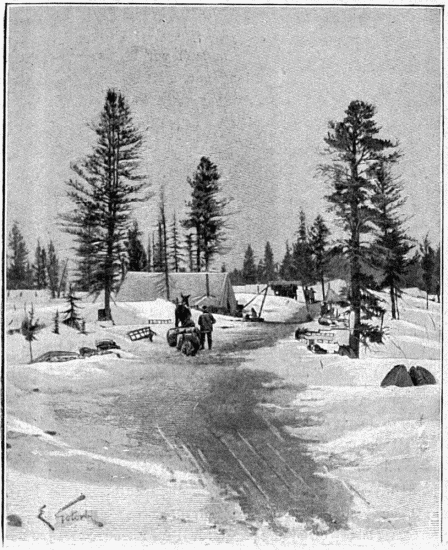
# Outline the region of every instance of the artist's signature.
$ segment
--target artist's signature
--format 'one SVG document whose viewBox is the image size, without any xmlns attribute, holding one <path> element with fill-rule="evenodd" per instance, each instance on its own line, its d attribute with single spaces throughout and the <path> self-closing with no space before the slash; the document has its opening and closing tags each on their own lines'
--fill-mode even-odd
<svg viewBox="0 0 448 550">
<path fill-rule="evenodd" d="M 85 495 L 81 494 L 81 495 L 58 510 L 55 515 L 56 523 L 62 526 L 85 520 L 92 522 L 99 527 L 103 527 L 104 524 L 98 520 L 94 511 L 85 509 L 81 512 L 77 510 L 67 510 L 76 504 L 86 499 Z M 39 510 L 38 518 L 44 523 L 53 531 L 55 530 L 55 526 L 46 518 L 44 516 L 46 505 L 43 505 Z"/>
</svg>

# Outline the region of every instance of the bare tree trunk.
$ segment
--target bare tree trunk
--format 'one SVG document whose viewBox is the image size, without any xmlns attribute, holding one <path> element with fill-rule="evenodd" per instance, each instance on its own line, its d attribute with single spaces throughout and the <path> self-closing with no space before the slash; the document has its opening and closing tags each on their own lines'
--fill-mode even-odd
<svg viewBox="0 0 448 550">
<path fill-rule="evenodd" d="M 396 301 L 395 290 L 393 285 L 391 282 L 390 289 L 391 309 L 392 319 L 396 319 L 396 304 L 395 299 Z"/>
</svg>

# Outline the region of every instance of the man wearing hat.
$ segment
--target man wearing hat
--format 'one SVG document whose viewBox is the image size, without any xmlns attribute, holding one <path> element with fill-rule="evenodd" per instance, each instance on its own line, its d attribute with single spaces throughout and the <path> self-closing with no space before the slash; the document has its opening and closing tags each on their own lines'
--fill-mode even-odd
<svg viewBox="0 0 448 550">
<path fill-rule="evenodd" d="M 205 337 L 207 334 L 208 347 L 210 351 L 212 347 L 212 337 L 213 325 L 216 321 L 212 314 L 208 312 L 208 308 L 204 305 L 202 308 L 203 312 L 199 317 L 198 322 L 200 329 L 200 341 L 201 345 L 200 349 L 203 350 L 205 342 Z"/>
</svg>

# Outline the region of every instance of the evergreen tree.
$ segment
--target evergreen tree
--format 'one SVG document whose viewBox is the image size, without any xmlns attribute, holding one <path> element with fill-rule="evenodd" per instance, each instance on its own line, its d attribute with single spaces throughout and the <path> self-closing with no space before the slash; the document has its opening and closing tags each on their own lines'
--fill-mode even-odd
<svg viewBox="0 0 448 550">
<path fill-rule="evenodd" d="M 441 249 L 440 244 L 439 244 L 436 250 L 435 255 L 435 268 L 434 272 L 435 284 L 435 292 L 437 296 L 438 303 L 440 303 L 440 290 L 441 268 L 442 268 L 441 261 Z"/>
<path fill-rule="evenodd" d="M 321 283 L 322 287 L 322 297 L 325 302 L 325 286 L 324 277 L 328 263 L 329 257 L 327 248 L 328 246 L 328 237 L 330 232 L 324 221 L 322 216 L 318 215 L 315 220 L 310 232 L 311 233 L 310 244 L 311 251 L 316 275 Z"/>
<path fill-rule="evenodd" d="M 285 281 L 289 281 L 294 280 L 294 274 L 293 261 L 291 249 L 287 240 L 286 245 L 286 250 L 285 255 L 282 261 L 279 272 L 281 279 Z"/>
<path fill-rule="evenodd" d="M 187 219 L 182 222 L 183 227 L 188 230 L 193 229 L 196 233 L 196 270 L 200 272 L 203 266 L 207 272 L 213 259 L 221 250 L 225 239 L 224 232 L 225 225 L 224 212 L 229 200 L 218 197 L 221 191 L 220 178 L 217 168 L 208 158 L 202 157 L 193 178 L 188 178 L 188 182 L 192 190 L 192 199 L 186 204 L 190 211 Z"/>
<path fill-rule="evenodd" d="M 265 269 L 265 265 L 263 259 L 260 259 L 257 266 L 257 271 L 256 282 L 259 283 L 266 283 Z"/>
<path fill-rule="evenodd" d="M 28 280 L 27 264 L 28 258 L 28 251 L 23 237 L 20 231 L 18 223 L 15 221 L 9 234 L 9 242 L 8 242 L 10 251 L 9 256 L 9 265 L 7 269 L 7 289 L 16 289 L 31 288 L 27 286 Z"/>
<path fill-rule="evenodd" d="M 72 328 L 79 330 L 80 328 L 81 317 L 79 315 L 78 310 L 80 309 L 77 303 L 81 298 L 76 297 L 74 289 L 71 286 L 67 297 L 67 301 L 68 309 L 63 312 L 65 316 L 62 322 L 66 325 Z"/>
<path fill-rule="evenodd" d="M 398 210 L 404 205 L 405 201 L 402 197 L 402 183 L 392 176 L 390 164 L 380 160 L 371 170 L 371 175 L 375 183 L 375 193 L 372 199 L 372 204 L 378 209 L 376 223 L 378 228 L 376 241 L 377 257 L 377 264 L 384 272 L 383 286 L 388 286 L 390 295 L 392 319 L 396 319 L 398 310 L 398 298 L 401 294 L 401 289 L 408 264 L 407 257 L 412 247 L 403 227 L 403 223 Z"/>
<path fill-rule="evenodd" d="M 314 277 L 314 271 L 313 267 L 312 254 L 308 232 L 306 225 L 306 217 L 304 211 L 300 210 L 300 222 L 297 240 L 293 247 L 292 256 L 292 264 L 294 272 L 294 278 L 298 279 L 302 282 L 302 286 L 312 284 Z"/>
<path fill-rule="evenodd" d="M 268 283 L 275 280 L 276 276 L 276 272 L 273 252 L 269 240 L 265 246 L 263 264 L 264 262 L 264 282 Z"/>
<path fill-rule="evenodd" d="M 97 142 L 91 154 L 81 161 L 71 166 L 77 177 L 68 181 L 68 195 L 75 205 L 73 211 L 62 216 L 64 230 L 69 233 L 78 237 L 83 244 L 86 220 L 92 229 L 92 239 L 87 243 L 94 246 L 93 257 L 80 246 L 77 250 L 78 256 L 85 258 L 87 253 L 94 264 L 90 290 L 98 292 L 104 291 L 104 307 L 106 319 L 111 319 L 110 299 L 111 293 L 119 284 L 122 273 L 122 257 L 130 221 L 132 204 L 147 198 L 140 198 L 139 193 L 145 185 L 143 176 L 137 172 L 143 137 L 134 125 L 128 104 L 122 94 L 109 89 L 106 95 L 105 104 L 98 123 L 92 128 L 97 136 Z"/>
<path fill-rule="evenodd" d="M 46 252 L 45 248 L 41 246 L 38 239 L 35 255 L 35 262 L 33 267 L 34 271 L 34 287 L 39 290 L 47 288 L 47 259 Z"/>
<path fill-rule="evenodd" d="M 188 268 L 190 272 L 194 272 L 194 245 L 193 234 L 189 233 L 188 232 L 185 238 L 185 246 L 187 254 L 188 260 Z"/>
<path fill-rule="evenodd" d="M 95 274 L 97 267 L 96 255 L 101 249 L 99 230 L 96 226 L 95 215 L 95 211 L 89 211 L 79 212 L 79 224 L 73 230 L 67 231 L 75 236 L 77 260 L 76 271 L 77 272 L 76 285 L 81 291 L 94 292 L 96 288 L 96 278 Z"/>
<path fill-rule="evenodd" d="M 363 289 L 362 272 L 362 263 L 370 257 L 369 242 L 372 232 L 375 215 L 370 199 L 374 191 L 374 186 L 369 177 L 371 167 L 381 160 L 392 162 L 398 157 L 397 153 L 388 154 L 384 151 L 397 146 L 390 141 L 378 138 L 379 129 L 374 120 L 375 109 L 372 105 L 359 101 L 352 101 L 345 112 L 346 116 L 341 122 L 329 122 L 329 131 L 325 140 L 328 147 L 326 152 L 330 156 L 331 162 L 320 167 L 321 172 L 332 185 L 332 193 L 326 197 L 336 215 L 345 234 L 344 251 L 350 266 L 350 296 L 354 317 L 353 331 L 350 337 L 350 344 L 355 356 L 359 358 L 359 346 L 362 328 L 361 321 L 361 294 Z"/>
<path fill-rule="evenodd" d="M 436 263 L 435 252 L 429 241 L 428 234 L 425 237 L 423 242 L 420 247 L 421 255 L 421 266 L 423 271 L 422 280 L 423 278 L 424 289 L 426 293 L 426 304 L 427 310 L 429 307 L 429 294 L 432 292 L 435 272 L 435 267 Z"/>
<path fill-rule="evenodd" d="M 170 300 L 169 276 L 169 263 L 168 258 L 169 250 L 168 252 L 169 245 L 167 229 L 166 214 L 166 210 L 164 189 L 162 188 L 160 193 L 159 210 L 159 220 L 160 252 L 161 258 L 162 268 L 165 274 L 165 283 L 166 289 L 167 299 Z"/>
<path fill-rule="evenodd" d="M 227 272 L 226 265 L 224 262 L 221 266 L 221 273 L 225 273 Z"/>
<path fill-rule="evenodd" d="M 48 246 L 47 265 L 47 270 L 49 287 L 51 292 L 51 297 L 54 299 L 57 295 L 60 283 L 60 269 L 59 262 L 54 245 L 51 240 Z"/>
<path fill-rule="evenodd" d="M 26 266 L 26 267 L 25 288 L 30 289 L 34 287 L 34 271 L 32 266 L 28 260 Z"/>
<path fill-rule="evenodd" d="M 34 361 L 33 360 L 32 347 L 32 342 L 37 339 L 36 336 L 37 331 L 41 328 L 37 320 L 34 319 L 34 308 L 32 304 L 29 313 L 25 313 L 25 317 L 22 322 L 21 331 L 25 339 L 29 342 L 30 358 L 30 362 Z"/>
<path fill-rule="evenodd" d="M 173 271 L 179 272 L 182 259 L 180 240 L 177 220 L 176 217 L 176 212 L 173 215 L 173 220 L 170 229 L 171 229 L 170 248 L 170 253 Z"/>
<path fill-rule="evenodd" d="M 243 263 L 242 275 L 243 275 L 244 284 L 252 284 L 256 283 L 257 274 L 257 270 L 255 262 L 255 258 L 253 250 L 250 244 L 249 244 L 246 250 Z"/>
<path fill-rule="evenodd" d="M 151 237 L 152 236 L 148 235 L 147 255 L 147 266 L 146 271 L 150 272 L 152 269 L 153 258 L 152 255 L 152 250 Z"/>
<path fill-rule="evenodd" d="M 54 316 L 53 321 L 54 319 L 54 324 L 53 333 L 59 335 L 59 311 L 57 310 Z"/>
<path fill-rule="evenodd" d="M 234 286 L 240 285 L 244 285 L 245 283 L 244 277 L 242 272 L 243 271 L 236 268 L 229 274 L 231 284 Z"/>
<path fill-rule="evenodd" d="M 133 226 L 128 231 L 127 249 L 128 261 L 128 270 L 141 272 L 147 270 L 147 256 L 143 245 L 140 238 L 142 233 L 139 229 L 138 222 L 134 219 Z"/>
</svg>

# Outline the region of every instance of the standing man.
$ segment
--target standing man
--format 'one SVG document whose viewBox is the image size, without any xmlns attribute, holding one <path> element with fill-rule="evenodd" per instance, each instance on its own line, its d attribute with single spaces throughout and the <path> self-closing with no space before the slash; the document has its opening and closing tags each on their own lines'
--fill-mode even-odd
<svg viewBox="0 0 448 550">
<path fill-rule="evenodd" d="M 207 306 L 202 306 L 203 313 L 199 317 L 198 322 L 200 329 L 200 341 L 201 347 L 199 348 L 203 351 L 205 342 L 205 337 L 207 334 L 208 348 L 210 351 L 212 348 L 212 337 L 213 325 L 216 321 L 212 314 L 208 312 Z"/>
</svg>

